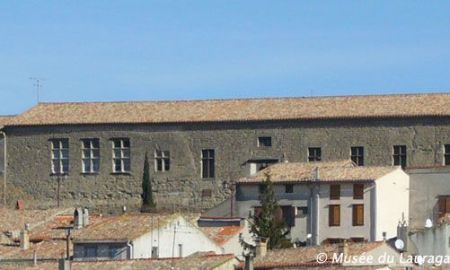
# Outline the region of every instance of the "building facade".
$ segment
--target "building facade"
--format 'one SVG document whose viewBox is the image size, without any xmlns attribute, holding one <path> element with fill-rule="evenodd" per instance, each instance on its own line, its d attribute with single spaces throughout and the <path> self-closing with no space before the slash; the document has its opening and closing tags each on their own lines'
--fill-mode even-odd
<svg viewBox="0 0 450 270">
<path fill-rule="evenodd" d="M 141 185 L 145 154 L 149 157 L 154 194 L 159 207 L 202 209 L 213 206 L 229 197 L 231 193 L 227 183 L 234 179 L 250 175 L 271 164 L 283 160 L 294 162 L 323 161 L 350 159 L 363 166 L 378 165 L 400 165 L 405 167 L 450 164 L 450 111 L 446 105 L 450 102 L 450 94 L 427 94 L 421 95 L 366 96 L 340 97 L 193 101 L 166 102 L 80 103 L 43 103 L 12 119 L 4 125 L 6 155 L 5 180 L 7 193 L 9 187 L 19 188 L 29 195 L 27 199 L 32 207 L 53 207 L 57 205 L 103 206 L 115 209 L 123 205 L 139 206 L 142 192 Z"/>
<path fill-rule="evenodd" d="M 397 225 L 400 220 L 408 220 L 409 214 L 409 176 L 398 167 L 359 167 L 347 161 L 339 162 L 281 163 L 274 165 L 263 170 L 254 176 L 242 179 L 238 181 L 236 201 L 239 216 L 244 217 L 252 216 L 257 218 L 260 205 L 259 198 L 265 175 L 270 175 L 276 199 L 280 207 L 277 217 L 288 228 L 291 241 L 304 245 L 340 242 L 344 240 L 351 240 L 356 242 L 373 241 L 379 241 L 397 236 Z"/>
</svg>

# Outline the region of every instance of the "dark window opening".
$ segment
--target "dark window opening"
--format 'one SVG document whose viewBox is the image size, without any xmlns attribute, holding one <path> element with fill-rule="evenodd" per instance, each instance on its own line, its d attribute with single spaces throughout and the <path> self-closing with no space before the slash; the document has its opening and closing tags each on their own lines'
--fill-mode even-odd
<svg viewBox="0 0 450 270">
<path fill-rule="evenodd" d="M 281 206 L 282 216 L 283 221 L 285 225 L 291 227 L 295 226 L 295 208 L 291 206 Z"/>
<path fill-rule="evenodd" d="M 206 150 L 202 150 L 202 158 L 202 178 L 214 178 L 215 176 L 215 151 L 212 149 L 204 149 Z"/>
<path fill-rule="evenodd" d="M 271 147 L 272 145 L 272 138 L 268 136 L 263 136 L 265 137 L 258 137 L 258 147 Z"/>
<path fill-rule="evenodd" d="M 286 184 L 285 187 L 285 193 L 293 193 L 294 191 L 294 185 L 292 184 Z"/>
<path fill-rule="evenodd" d="M 445 146 L 444 144 L 444 165 L 450 165 L 450 144 L 446 144 Z"/>
<path fill-rule="evenodd" d="M 393 165 L 396 166 L 400 166 L 404 169 L 407 165 L 407 153 L 406 146 L 404 145 L 396 145 L 394 146 L 393 147 Z"/>
<path fill-rule="evenodd" d="M 438 214 L 439 218 L 443 217 L 447 214 L 450 214 L 450 196 L 440 196 L 438 199 L 438 206 L 439 212 Z"/>
<path fill-rule="evenodd" d="M 319 147 L 312 147 L 308 148 L 308 161 L 312 162 L 317 161 L 321 161 L 322 157 L 321 152 L 321 148 Z"/>
<path fill-rule="evenodd" d="M 359 147 L 351 147 L 351 160 L 356 164 L 359 166 L 363 166 L 364 164 L 364 149 L 365 148 L 357 146 Z"/>
</svg>

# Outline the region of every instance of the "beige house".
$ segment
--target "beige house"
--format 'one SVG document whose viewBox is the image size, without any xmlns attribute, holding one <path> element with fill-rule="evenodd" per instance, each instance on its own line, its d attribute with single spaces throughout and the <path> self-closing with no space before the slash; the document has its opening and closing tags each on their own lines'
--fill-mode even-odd
<svg viewBox="0 0 450 270">
<path fill-rule="evenodd" d="M 387 238 L 395 237 L 398 222 L 403 219 L 407 220 L 409 215 L 409 177 L 399 166 L 358 166 L 350 161 L 338 161 L 336 162 L 282 163 L 275 164 L 250 177 L 240 179 L 237 183 L 236 201 L 238 214 L 242 217 L 248 217 L 250 211 L 256 214 L 259 210 L 259 197 L 262 182 L 269 174 L 273 183 L 276 198 L 281 206 L 277 216 L 289 228 L 292 241 L 300 245 L 311 244 L 319 244 L 323 242 L 339 242 L 344 239 L 350 239 L 354 241 L 377 241 Z"/>
</svg>

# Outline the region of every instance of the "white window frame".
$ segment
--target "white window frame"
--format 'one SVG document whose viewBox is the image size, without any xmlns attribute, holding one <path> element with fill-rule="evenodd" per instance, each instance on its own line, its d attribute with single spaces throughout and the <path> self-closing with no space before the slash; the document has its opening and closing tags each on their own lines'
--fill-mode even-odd
<svg viewBox="0 0 450 270">
<path fill-rule="evenodd" d="M 59 175 L 63 175 L 68 174 L 69 170 L 69 140 L 64 138 L 60 139 L 52 139 L 51 142 L 51 170 L 52 174 Z M 67 161 L 67 165 L 66 170 L 64 170 L 64 161 Z M 64 148 L 64 143 L 67 143 L 67 148 Z M 56 168 L 58 164 L 59 170 L 56 169 Z"/>
<path fill-rule="evenodd" d="M 81 155 L 82 163 L 82 173 L 87 173 L 85 174 L 94 173 L 98 173 L 100 169 L 100 150 L 99 139 L 95 138 L 91 138 L 87 139 L 82 139 L 81 142 L 81 147 L 82 151 Z M 90 164 L 89 163 L 90 170 L 86 170 L 85 162 L 89 162 Z M 94 162 L 98 162 L 97 170 L 95 170 Z M 85 146 L 86 141 L 87 142 L 89 143 L 89 147 L 87 149 Z M 96 140 L 98 147 L 94 147 L 94 143 Z M 88 156 L 87 157 L 86 152 L 88 152 Z M 95 152 L 97 152 L 97 156 L 96 157 Z"/>
<path fill-rule="evenodd" d="M 118 138 L 116 139 L 112 139 L 112 167 L 113 173 L 130 173 L 131 171 L 131 143 L 129 139 L 127 138 Z M 121 164 L 120 166 L 120 170 L 116 170 L 115 162 L 116 160 L 120 160 Z M 125 165 L 128 160 L 129 170 L 125 170 Z M 116 157 L 116 153 L 115 149 L 120 151 L 120 156 Z M 115 144 L 116 142 L 120 142 L 120 146 L 116 149 Z M 128 141 L 129 147 L 125 147 L 125 143 L 123 142 Z M 128 156 L 127 158 L 126 153 L 128 149 Z"/>
<path fill-rule="evenodd" d="M 154 153 L 155 165 L 155 171 L 158 172 L 165 172 L 170 170 L 170 151 L 157 150 L 156 149 Z M 161 170 L 158 169 L 158 161 L 162 162 L 161 163 Z M 166 166 L 167 164 L 168 168 L 166 170 Z"/>
</svg>

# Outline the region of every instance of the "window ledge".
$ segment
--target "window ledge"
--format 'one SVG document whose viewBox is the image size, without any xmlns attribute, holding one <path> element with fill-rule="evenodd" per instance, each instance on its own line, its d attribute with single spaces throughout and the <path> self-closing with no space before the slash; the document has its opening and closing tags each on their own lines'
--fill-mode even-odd
<svg viewBox="0 0 450 270">
<path fill-rule="evenodd" d="M 130 172 L 112 172 L 111 175 L 126 175 L 130 176 L 133 174 Z"/>
<path fill-rule="evenodd" d="M 99 175 L 99 172 L 82 172 L 79 174 L 86 176 L 94 176 Z"/>
<path fill-rule="evenodd" d="M 50 176 L 57 176 L 55 177 L 60 176 L 69 176 L 69 174 L 67 173 L 62 174 L 58 173 L 50 173 Z"/>
</svg>

